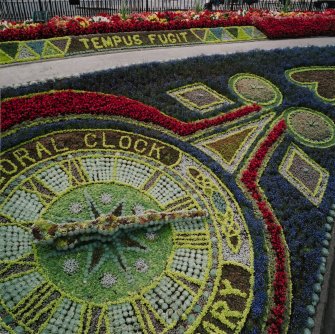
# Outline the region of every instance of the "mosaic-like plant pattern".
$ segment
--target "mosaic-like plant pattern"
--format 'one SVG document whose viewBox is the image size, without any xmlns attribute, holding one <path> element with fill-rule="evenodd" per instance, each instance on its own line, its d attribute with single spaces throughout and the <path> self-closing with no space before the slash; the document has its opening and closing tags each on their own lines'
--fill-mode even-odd
<svg viewBox="0 0 335 334">
<path fill-rule="evenodd" d="M 242 26 L 240 27 L 195 28 L 179 30 L 126 32 L 110 33 L 88 35 L 59 37 L 26 41 L 12 41 L 0 43 L 0 64 L 7 64 L 40 60 L 45 60 L 55 58 L 60 58 L 88 53 L 95 53 L 103 51 L 107 51 L 129 49 L 135 49 L 149 47 L 158 47 L 188 45 L 204 43 L 206 44 L 244 41 L 266 39 L 266 36 L 254 26 Z"/>
<path fill-rule="evenodd" d="M 333 121 L 325 115 L 314 110 L 306 108 L 289 108 L 285 113 L 289 128 L 292 133 L 298 140 L 298 141 L 307 146 L 316 147 L 321 147 L 321 148 L 333 146 L 335 143 L 335 129 Z"/>
<path fill-rule="evenodd" d="M 136 332 L 139 327 L 150 326 L 161 332 L 184 326 L 196 329 L 201 323 L 193 323 L 200 313 L 194 310 L 209 303 L 209 298 L 214 296 L 221 276 L 223 261 L 223 249 L 225 249 L 225 260 L 231 267 L 238 266 L 240 274 L 247 277 L 242 295 L 245 300 L 243 309 L 238 309 L 239 316 L 222 325 L 234 329 L 241 328 L 250 307 L 253 265 L 251 244 L 246 225 L 237 203 L 224 185 L 220 183 L 206 169 L 202 172 L 210 188 L 205 194 L 200 180 L 195 182 L 193 168 L 199 173 L 202 169 L 199 164 L 181 151 L 151 138 L 114 130 L 51 133 L 25 146 L 4 152 L 8 158 L 13 152 L 30 152 L 29 146 L 34 148 L 38 162 L 31 169 L 33 157 L 28 158 L 22 171 L 28 179 L 11 180 L 5 188 L 11 191 L 2 205 L 2 213 L 5 220 L 13 224 L 14 231 L 24 231 L 23 227 L 30 229 L 37 243 L 30 242 L 26 251 L 32 256 L 34 264 L 30 270 L 8 275 L 5 279 L 2 292 L 10 285 L 15 292 L 22 280 L 33 282 L 18 294 L 2 294 L 6 308 L 10 311 L 26 309 L 27 314 L 19 320 L 26 329 L 42 331 L 48 326 L 49 314 L 54 314 L 61 307 L 60 302 L 65 298 L 74 302 L 82 320 L 71 327 L 72 331 L 80 331 L 80 326 L 90 326 L 96 331 L 98 325 L 95 320 L 104 321 L 117 331 Z M 50 161 L 38 153 L 47 150 L 47 142 L 64 143 L 63 137 L 81 139 L 84 151 L 76 153 L 71 146 L 71 140 L 67 140 L 63 149 L 57 144 L 57 149 L 65 153 L 56 154 L 56 161 Z M 33 311 L 27 309 L 28 297 L 34 298 L 39 290 L 41 300 L 57 293 L 57 298 L 46 306 L 44 302 Z M 123 326 L 115 306 L 128 305 L 133 313 L 132 321 L 127 320 Z M 235 294 L 234 283 L 227 279 L 227 296 Z M 119 146 L 119 150 L 104 151 L 108 141 L 109 147 Z M 106 138 L 98 149 L 97 136 Z M 205 210 L 207 216 L 196 214 L 198 209 Z M 175 214 L 159 214 L 159 211 L 175 212 Z M 21 259 L 21 254 L 16 251 L 15 258 Z M 137 149 L 132 153 L 128 150 L 131 146 Z M 163 154 L 171 157 L 162 161 Z M 174 211 L 183 204 L 182 211 Z M 108 304 L 114 307 L 107 312 Z M 6 258 L 13 256 L 11 251 Z"/>
<path fill-rule="evenodd" d="M 219 108 L 225 105 L 228 105 L 232 103 L 232 101 L 209 88 L 207 86 L 200 83 L 195 83 L 197 84 L 188 85 L 169 91 L 168 94 L 176 99 L 181 103 L 191 110 L 196 111 L 201 113 L 205 113 Z"/>
<path fill-rule="evenodd" d="M 333 114 L 301 106 L 288 108 L 283 86 L 257 74 L 239 71 L 227 78 L 227 90 L 223 91 L 207 83 L 179 84 L 164 91 L 165 98 L 188 109 L 190 116 L 196 111 L 204 119 L 188 122 L 179 120 L 157 109 L 124 97 L 80 91 L 59 91 L 3 100 L 4 130 L 3 139 L 0 217 L 0 325 L 1 330 L 13 333 L 285 333 L 310 332 L 314 325 L 313 315 L 316 311 L 335 214 L 332 198 L 334 188 L 331 147 L 334 139 Z M 310 266 L 309 282 L 314 293 L 303 299 L 307 315 L 297 322 L 296 303 L 301 304 L 304 281 L 296 279 L 297 274 L 306 275 L 299 260 Z M 296 204 L 309 209 L 312 218 L 298 216 Z M 300 260 L 299 246 L 295 240 L 303 241 L 309 255 Z M 314 231 L 306 234 L 300 227 L 309 228 L 309 219 L 313 219 Z M 321 149 L 329 160 L 328 164 L 316 154 Z M 40 105 L 50 106 L 39 112 Z"/>
<path fill-rule="evenodd" d="M 248 103 L 257 103 L 260 105 L 267 107 L 272 107 L 277 105 L 282 102 L 282 95 L 278 88 L 273 84 L 265 79 L 251 74 L 240 73 L 230 78 L 230 84 L 235 93 L 244 101 Z"/>
<path fill-rule="evenodd" d="M 334 66 L 313 66 L 315 67 L 298 68 L 290 70 L 286 72 L 290 80 L 297 84 L 308 88 L 315 92 L 318 97 L 323 100 L 330 103 L 335 103 L 335 70 Z"/>
</svg>

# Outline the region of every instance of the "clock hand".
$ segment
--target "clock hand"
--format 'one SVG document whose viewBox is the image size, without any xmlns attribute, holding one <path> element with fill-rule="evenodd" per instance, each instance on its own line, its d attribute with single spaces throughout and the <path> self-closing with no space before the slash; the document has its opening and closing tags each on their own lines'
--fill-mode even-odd
<svg viewBox="0 0 335 334">
<path fill-rule="evenodd" d="M 91 218 L 99 218 L 97 217 L 101 216 L 101 212 L 91 196 L 89 194 L 87 191 L 87 189 L 85 189 L 84 192 L 84 196 L 89 205 L 89 209 L 91 213 Z"/>
<path fill-rule="evenodd" d="M 45 221 L 37 221 L 32 227 L 32 232 L 37 242 L 50 244 L 54 243 L 57 250 L 63 250 L 70 249 L 81 243 L 90 241 L 103 239 L 107 241 L 112 240 L 117 232 L 123 230 L 132 230 L 144 227 L 162 226 L 166 224 L 172 224 L 180 221 L 180 219 L 192 219 L 196 220 L 207 216 L 207 212 L 203 210 L 191 210 L 187 211 L 166 212 L 146 211 L 144 214 L 118 217 L 112 214 L 105 216 L 101 216 L 93 220 L 64 224 L 60 225 Z"/>
</svg>

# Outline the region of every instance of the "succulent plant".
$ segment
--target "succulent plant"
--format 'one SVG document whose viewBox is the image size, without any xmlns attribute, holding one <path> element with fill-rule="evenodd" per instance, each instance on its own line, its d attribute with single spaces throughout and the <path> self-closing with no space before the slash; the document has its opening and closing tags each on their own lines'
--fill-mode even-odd
<svg viewBox="0 0 335 334">
<path fill-rule="evenodd" d="M 75 259 L 71 258 L 64 261 L 63 266 L 63 271 L 68 274 L 71 275 L 77 272 L 79 268 L 79 262 Z"/>
<path fill-rule="evenodd" d="M 138 272 L 142 272 L 142 273 L 146 272 L 149 268 L 148 264 L 142 259 L 138 259 L 135 263 L 135 267 Z"/>
<path fill-rule="evenodd" d="M 110 204 L 112 201 L 112 196 L 108 193 L 103 193 L 100 198 L 102 203 L 105 204 Z"/>
<path fill-rule="evenodd" d="M 69 209 L 71 213 L 76 214 L 80 213 L 83 209 L 83 207 L 81 203 L 72 203 L 69 207 Z"/>
<path fill-rule="evenodd" d="M 105 288 L 109 288 L 113 286 L 113 285 L 117 283 L 117 277 L 112 275 L 111 273 L 104 273 L 103 277 L 101 279 L 101 285 Z"/>
<path fill-rule="evenodd" d="M 145 235 L 146 239 L 151 240 L 151 241 L 155 240 L 157 236 L 156 233 L 152 232 L 147 232 Z"/>
<path fill-rule="evenodd" d="M 135 215 L 139 215 L 144 213 L 145 209 L 142 205 L 138 204 L 133 207 L 133 211 Z"/>
</svg>

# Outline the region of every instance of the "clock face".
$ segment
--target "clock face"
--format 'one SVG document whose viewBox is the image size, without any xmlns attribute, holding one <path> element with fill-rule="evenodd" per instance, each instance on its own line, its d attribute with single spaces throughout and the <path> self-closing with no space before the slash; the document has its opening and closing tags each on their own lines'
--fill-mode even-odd
<svg viewBox="0 0 335 334">
<path fill-rule="evenodd" d="M 249 311 L 252 297 L 253 271 L 252 245 L 241 209 L 231 192 L 205 165 L 178 147 L 152 137 L 116 129 L 100 129 L 55 131 L 14 146 L 1 155 L 6 173 L 1 181 L 2 193 L 0 211 L 0 269 L 3 278 L 0 282 L 0 294 L 5 310 L 17 321 L 17 326 L 31 332 L 54 333 L 230 333 L 239 332 Z M 40 220 L 62 225 L 89 220 L 111 214 L 119 217 L 135 215 L 139 216 L 149 210 L 172 212 L 203 210 L 208 214 L 203 217 L 177 218 L 162 225 L 139 226 L 131 230 L 122 229 L 112 235 L 102 235 L 94 240 L 87 236 L 83 243 L 71 249 L 57 250 L 53 243 L 43 244 L 35 241 L 30 227 Z"/>
</svg>

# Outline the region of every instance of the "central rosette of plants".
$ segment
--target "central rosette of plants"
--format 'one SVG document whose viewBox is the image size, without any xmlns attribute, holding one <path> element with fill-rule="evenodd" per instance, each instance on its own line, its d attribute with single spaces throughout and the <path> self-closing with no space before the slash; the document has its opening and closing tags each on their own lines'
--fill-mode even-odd
<svg viewBox="0 0 335 334">
<path fill-rule="evenodd" d="M 137 191 L 128 187 L 116 186 L 108 186 L 109 192 L 100 193 L 101 188 L 98 184 L 87 188 L 76 189 L 55 202 L 44 215 L 48 220 L 41 220 L 32 225 L 32 232 L 37 243 L 37 251 L 40 261 L 51 280 L 56 284 L 83 299 L 91 299 L 97 302 L 113 299 L 117 299 L 143 287 L 162 272 L 172 248 L 172 238 L 170 225 L 185 219 L 197 221 L 206 215 L 204 211 L 195 210 L 191 211 L 165 212 L 154 211 L 158 206 L 153 202 L 145 198 Z M 126 198 L 120 202 L 115 192 L 138 200 L 136 205 Z M 49 220 L 58 218 L 58 223 Z M 76 198 L 77 202 L 71 202 L 72 198 Z M 59 208 L 63 208 L 61 212 L 57 212 Z"/>
<path fill-rule="evenodd" d="M 144 207 L 140 205 L 133 207 L 134 216 L 120 216 L 124 210 L 122 202 L 118 204 L 111 214 L 100 216 L 100 210 L 91 196 L 84 192 L 85 197 L 87 198 L 88 210 L 96 219 L 79 222 L 70 222 L 76 219 L 71 217 L 68 223 L 60 224 L 42 220 L 33 225 L 32 232 L 38 245 L 37 249 L 44 266 L 54 282 L 61 285 L 64 279 L 67 286 L 70 280 L 74 283 L 73 289 L 79 297 L 92 299 L 98 301 L 102 298 L 112 299 L 126 295 L 133 290 L 141 287 L 152 279 L 163 270 L 172 247 L 170 224 L 179 223 L 184 219 L 195 222 L 206 216 L 205 212 L 200 210 L 169 212 L 159 212 L 152 210 L 143 211 Z M 78 213 L 85 208 L 78 203 L 70 207 L 70 211 Z M 81 284 L 89 284 L 95 289 L 94 296 L 87 292 L 87 287 Z M 112 296 L 104 294 L 103 289 L 113 288 Z M 122 288 L 118 292 L 118 285 L 122 282 Z M 52 246 L 60 252 L 52 251 Z M 124 283 L 129 286 L 124 291 Z M 107 198 L 106 194 L 101 199 Z M 73 210 L 74 206 L 78 210 Z"/>
</svg>

